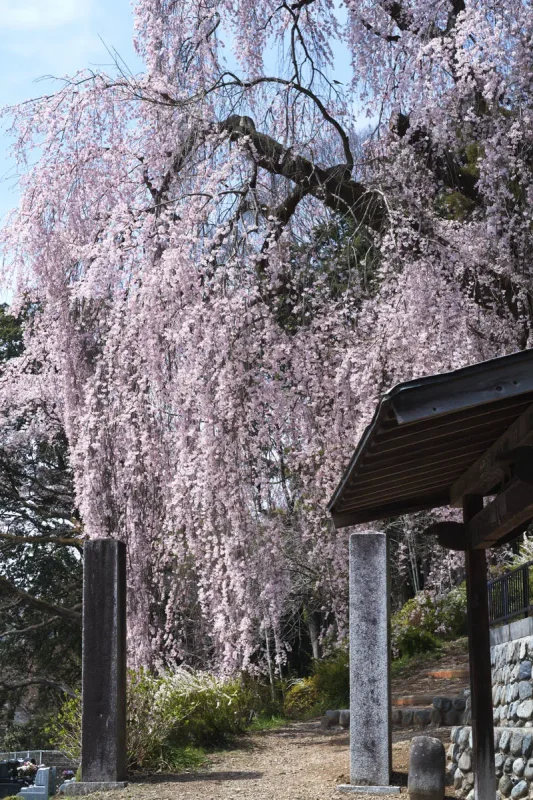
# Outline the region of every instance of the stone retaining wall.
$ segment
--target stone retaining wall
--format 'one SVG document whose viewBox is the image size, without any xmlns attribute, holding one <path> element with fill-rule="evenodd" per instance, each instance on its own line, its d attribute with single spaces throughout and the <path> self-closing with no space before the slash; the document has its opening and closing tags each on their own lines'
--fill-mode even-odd
<svg viewBox="0 0 533 800">
<path fill-rule="evenodd" d="M 404 708 L 393 708 L 392 715 L 392 722 L 394 726 L 413 727 L 422 727 L 431 725 L 438 726 L 455 726 L 463 723 L 467 701 L 465 697 L 434 697 L 432 701 L 432 707 L 414 708 L 410 707 Z"/>
<path fill-rule="evenodd" d="M 513 800 L 533 797 L 533 730 L 525 728 L 505 728 L 495 728 L 494 740 L 495 744 L 495 765 L 497 784 L 497 796 L 498 800 L 509 797 Z M 447 773 L 449 782 L 453 784 L 458 797 L 473 800 L 474 775 L 472 769 L 472 733 L 470 727 L 453 727 L 451 734 L 451 742 L 447 755 Z"/>
<path fill-rule="evenodd" d="M 533 683 L 532 678 L 533 656 L 533 635 L 520 639 L 493 646 L 491 650 L 494 719 L 495 725 L 502 727 L 531 727 L 533 723 Z"/>
</svg>

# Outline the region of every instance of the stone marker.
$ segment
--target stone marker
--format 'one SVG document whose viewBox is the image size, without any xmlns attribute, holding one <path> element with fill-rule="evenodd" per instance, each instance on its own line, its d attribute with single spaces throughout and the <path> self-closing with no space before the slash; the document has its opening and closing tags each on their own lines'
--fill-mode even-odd
<svg viewBox="0 0 533 800">
<path fill-rule="evenodd" d="M 441 741 L 437 738 L 426 736 L 413 737 L 411 744 L 408 783 L 408 791 L 410 800 L 443 800 L 445 793 L 445 750 Z"/>
<path fill-rule="evenodd" d="M 340 711 L 339 718 L 339 725 L 345 729 L 350 728 L 350 710 L 344 709 Z"/>
<path fill-rule="evenodd" d="M 350 693 L 350 784 L 338 786 L 341 791 L 375 793 L 398 792 L 399 788 L 390 786 L 392 770 L 390 670 L 389 623 L 389 603 L 390 593 L 387 536 L 381 532 L 353 533 L 350 537 L 349 560 Z"/>
<path fill-rule="evenodd" d="M 61 786 L 63 794 L 77 795 L 125 786 L 126 770 L 126 549 L 124 543 L 110 539 L 94 539 L 84 544 L 82 688 L 82 782 Z"/>
<path fill-rule="evenodd" d="M 321 727 L 325 729 L 339 725 L 340 710 L 327 710 L 324 715 L 321 721 Z"/>
</svg>

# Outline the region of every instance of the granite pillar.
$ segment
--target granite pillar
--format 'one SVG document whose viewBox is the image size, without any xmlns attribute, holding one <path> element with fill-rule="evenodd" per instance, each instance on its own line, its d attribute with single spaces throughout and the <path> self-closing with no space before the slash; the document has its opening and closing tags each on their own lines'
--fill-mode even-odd
<svg viewBox="0 0 533 800">
<path fill-rule="evenodd" d="M 358 791 L 365 787 L 374 787 L 374 791 L 400 791 L 395 787 L 390 786 L 392 771 L 390 673 L 390 595 L 387 536 L 383 533 L 365 532 L 351 534 L 349 553 L 349 606 L 350 654 L 350 785 L 339 787 L 345 791 Z"/>
<path fill-rule="evenodd" d="M 84 549 L 83 620 L 82 707 L 82 783 L 121 783 L 126 778 L 126 549 L 124 543 L 110 539 L 96 539 L 86 542 Z"/>
</svg>

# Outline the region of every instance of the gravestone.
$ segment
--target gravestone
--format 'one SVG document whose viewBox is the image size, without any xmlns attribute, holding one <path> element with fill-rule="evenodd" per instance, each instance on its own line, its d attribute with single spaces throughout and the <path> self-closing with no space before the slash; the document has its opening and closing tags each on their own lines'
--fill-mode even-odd
<svg viewBox="0 0 533 800">
<path fill-rule="evenodd" d="M 33 785 L 21 789 L 18 796 L 26 800 L 49 800 L 50 796 L 55 794 L 55 768 L 45 767 L 40 766 L 37 771 Z"/>
</svg>

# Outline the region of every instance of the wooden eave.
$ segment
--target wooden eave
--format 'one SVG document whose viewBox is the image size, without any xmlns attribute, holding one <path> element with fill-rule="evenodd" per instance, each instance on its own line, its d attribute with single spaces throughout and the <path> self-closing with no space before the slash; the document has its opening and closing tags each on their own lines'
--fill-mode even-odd
<svg viewBox="0 0 533 800">
<path fill-rule="evenodd" d="M 501 449 L 510 446 L 504 439 L 511 428 L 514 432 L 509 441 L 515 445 L 527 440 L 525 428 L 533 419 L 533 356 L 533 349 L 475 364 L 449 373 L 431 376 L 397 385 L 382 397 L 371 422 L 358 445 L 327 508 L 338 528 L 451 504 L 460 505 L 463 494 L 491 495 L 498 492 L 505 468 L 498 461 Z M 490 469 L 484 469 L 486 453 L 491 454 Z"/>
</svg>

